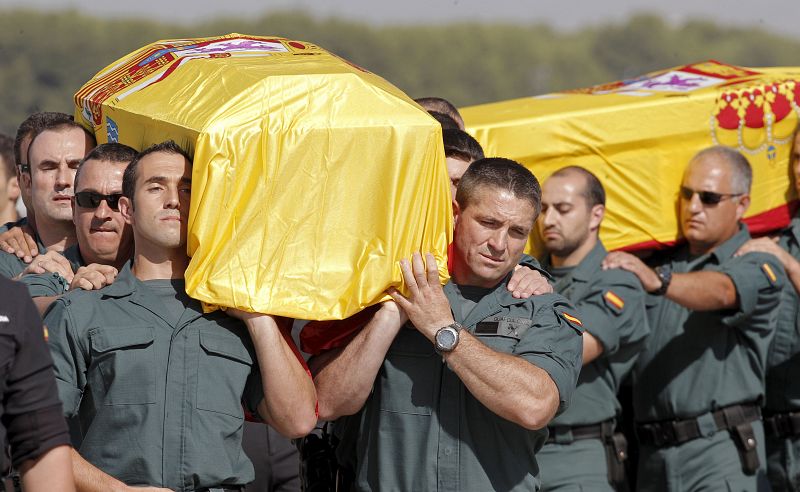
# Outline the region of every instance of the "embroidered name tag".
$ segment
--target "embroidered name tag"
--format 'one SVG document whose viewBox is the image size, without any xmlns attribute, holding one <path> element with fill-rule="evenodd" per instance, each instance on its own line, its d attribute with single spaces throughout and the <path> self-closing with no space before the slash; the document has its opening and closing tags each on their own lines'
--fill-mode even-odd
<svg viewBox="0 0 800 492">
<path fill-rule="evenodd" d="M 511 337 L 520 339 L 524 334 L 533 324 L 533 320 L 526 318 L 520 318 L 500 316 L 493 316 L 486 319 L 481 322 L 477 323 L 475 330 L 475 334 L 492 334 Z"/>
</svg>

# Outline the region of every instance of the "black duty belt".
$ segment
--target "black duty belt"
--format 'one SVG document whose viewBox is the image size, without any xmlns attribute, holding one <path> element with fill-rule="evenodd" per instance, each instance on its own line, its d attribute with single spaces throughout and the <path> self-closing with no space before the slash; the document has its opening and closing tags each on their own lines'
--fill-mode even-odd
<svg viewBox="0 0 800 492">
<path fill-rule="evenodd" d="M 609 420 L 596 424 L 580 426 L 548 426 L 549 435 L 545 443 L 550 444 L 554 443 L 559 444 L 569 444 L 577 440 L 594 439 L 599 439 L 604 440 L 613 435 L 615 425 L 613 420 Z"/>
<path fill-rule="evenodd" d="M 783 439 L 783 438 L 800 436 L 800 411 L 796 412 L 776 413 L 765 416 L 764 421 L 767 434 Z"/>
<path fill-rule="evenodd" d="M 211 487 L 209 488 L 198 489 L 194 492 L 243 492 L 245 487 L 241 486 L 234 486 L 236 485 L 230 486 Z"/>
<path fill-rule="evenodd" d="M 746 423 L 761 419 L 760 407 L 755 404 L 738 404 L 722 408 L 716 411 L 707 413 L 695 418 L 653 422 L 636 425 L 637 437 L 642 444 L 651 445 L 658 447 L 666 447 L 678 445 L 702 437 L 706 437 L 718 431 L 729 430 Z"/>
</svg>

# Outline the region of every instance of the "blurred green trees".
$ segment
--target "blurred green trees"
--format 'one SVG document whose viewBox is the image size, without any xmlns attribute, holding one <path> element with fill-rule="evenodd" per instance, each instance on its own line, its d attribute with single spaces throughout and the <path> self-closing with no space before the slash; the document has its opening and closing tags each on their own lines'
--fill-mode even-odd
<svg viewBox="0 0 800 492">
<path fill-rule="evenodd" d="M 160 23 L 147 20 L 108 20 L 84 15 L 73 11 L 41 13 L 30 10 L 0 10 L 0 131 L 12 135 L 20 121 L 33 111 L 53 109 L 72 113 L 72 94 L 99 69 L 136 48 L 159 39 L 208 36 L 232 32 L 282 36 L 313 42 L 386 78 L 413 97 L 440 95 L 462 106 L 586 86 L 636 76 L 652 70 L 708 59 L 746 66 L 799 66 L 800 40 L 772 34 L 762 29 L 728 28 L 704 21 L 692 21 L 675 27 L 654 16 L 640 15 L 621 23 L 583 29 L 575 32 L 558 32 L 544 25 L 526 25 L 459 23 L 442 25 L 370 27 L 364 24 L 334 19 L 319 20 L 301 13 L 277 13 L 254 19 L 218 19 L 193 25 Z"/>
</svg>

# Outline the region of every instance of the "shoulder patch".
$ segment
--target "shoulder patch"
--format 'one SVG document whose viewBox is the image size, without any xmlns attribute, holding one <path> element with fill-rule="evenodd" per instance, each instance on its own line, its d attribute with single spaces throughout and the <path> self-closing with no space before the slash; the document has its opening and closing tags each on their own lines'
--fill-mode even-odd
<svg viewBox="0 0 800 492">
<path fill-rule="evenodd" d="M 559 311 L 559 314 L 570 324 L 575 326 L 579 328 L 583 327 L 582 321 L 578 318 L 570 314 L 563 311 Z"/>
<path fill-rule="evenodd" d="M 764 263 L 760 266 L 762 271 L 770 282 L 770 284 L 774 286 L 777 282 L 777 277 L 772 268 L 768 263 Z"/>
<path fill-rule="evenodd" d="M 49 341 L 49 332 L 47 327 L 46 324 L 43 328 L 44 339 L 46 343 L 47 342 Z"/>
<path fill-rule="evenodd" d="M 604 292 L 603 298 L 607 306 L 613 311 L 618 314 L 622 312 L 624 308 L 625 304 L 624 300 L 612 291 L 608 290 Z"/>
</svg>

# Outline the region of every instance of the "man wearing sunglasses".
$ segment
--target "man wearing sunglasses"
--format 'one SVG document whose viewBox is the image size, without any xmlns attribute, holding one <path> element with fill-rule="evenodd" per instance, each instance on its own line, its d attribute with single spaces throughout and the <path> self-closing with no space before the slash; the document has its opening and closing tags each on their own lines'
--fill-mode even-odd
<svg viewBox="0 0 800 492">
<path fill-rule="evenodd" d="M 137 154 L 131 147 L 117 143 L 100 144 L 79 163 L 74 182 L 73 219 L 78 243 L 64 250 L 63 261 L 53 260 L 49 254 L 36 257 L 26 271 L 42 270 L 43 273 L 24 275 L 21 279 L 27 286 L 39 310 L 43 313 L 53 300 L 70 289 L 80 288 L 86 290 L 98 289 L 113 282 L 119 270 L 131 257 L 133 246 L 131 231 L 119 211 L 118 202 L 122 194 L 122 182 L 124 170 Z"/>
<path fill-rule="evenodd" d="M 680 226 L 687 243 L 653 270 L 633 255 L 620 252 L 608 254 L 604 267 L 618 267 L 634 272 L 649 295 L 648 316 L 652 332 L 634 372 L 634 411 L 640 445 L 638 491 L 719 489 L 727 486 L 729 490 L 769 490 L 765 472 L 764 431 L 759 408 L 764 396 L 764 379 L 768 348 L 774 332 L 774 314 L 785 278 L 783 268 L 775 256 L 758 252 L 736 257 L 734 253 L 751 238 L 741 221 L 749 204 L 752 173 L 745 156 L 727 147 L 709 147 L 694 156 L 684 174 L 679 200 Z"/>
<path fill-rule="evenodd" d="M 800 373 L 800 302 L 800 234 L 800 213 L 797 213 L 787 228 L 777 237 L 766 237 L 750 240 L 738 250 L 737 255 L 758 251 L 775 255 L 783 265 L 789 281 L 783 290 L 775 333 L 767 361 L 766 394 L 764 409 L 768 475 L 774 492 L 800 490 L 800 383 L 797 378 Z M 800 125 L 794 132 L 790 154 L 790 164 L 796 191 L 800 191 Z"/>
<path fill-rule="evenodd" d="M 31 203 L 36 212 L 36 242 L 40 257 L 47 256 L 49 261 L 65 264 L 61 253 L 76 241 L 75 230 L 72 221 L 72 202 L 74 175 L 79 163 L 96 144 L 93 136 L 81 126 L 71 121 L 56 120 L 42 128 L 38 133 L 34 135 L 28 148 L 28 161 L 30 169 L 21 176 L 22 187 L 31 189 Z M 16 255 L 0 251 L 0 274 L 8 278 L 18 278 L 28 265 Z M 30 270 L 25 273 L 40 273 L 40 271 Z"/>
</svg>

